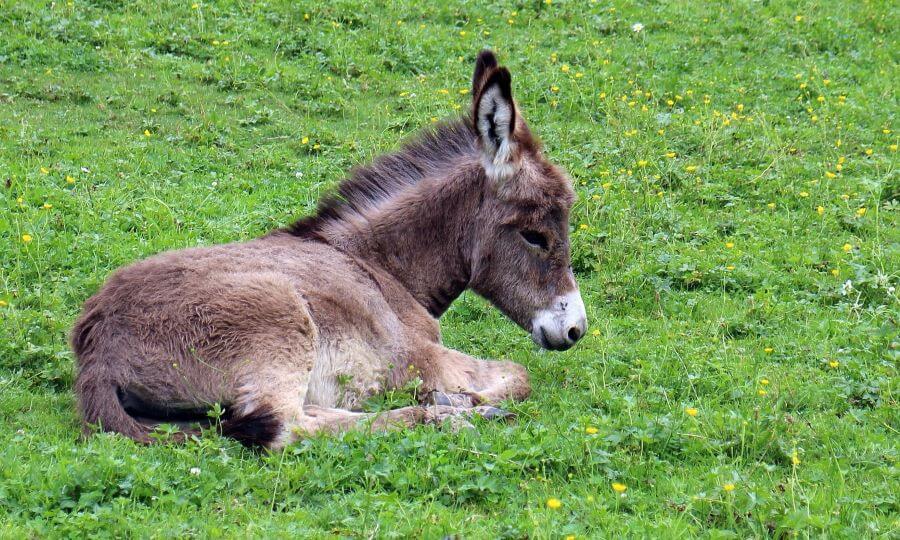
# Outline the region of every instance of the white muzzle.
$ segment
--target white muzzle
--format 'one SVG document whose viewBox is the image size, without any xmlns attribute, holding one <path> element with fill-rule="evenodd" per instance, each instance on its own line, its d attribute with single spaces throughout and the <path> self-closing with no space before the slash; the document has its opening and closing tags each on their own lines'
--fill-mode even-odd
<svg viewBox="0 0 900 540">
<path fill-rule="evenodd" d="M 579 291 L 576 289 L 571 292 L 557 297 L 552 301 L 550 306 L 537 312 L 532 320 L 532 326 L 531 335 L 534 342 L 545 349 L 556 350 L 565 350 L 571 347 L 586 333 L 587 323 L 585 307 Z"/>
</svg>

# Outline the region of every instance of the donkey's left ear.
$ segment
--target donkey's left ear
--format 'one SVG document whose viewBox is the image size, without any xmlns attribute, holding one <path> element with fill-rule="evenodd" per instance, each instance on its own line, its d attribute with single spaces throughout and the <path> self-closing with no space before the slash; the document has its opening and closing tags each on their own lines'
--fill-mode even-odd
<svg viewBox="0 0 900 540">
<path fill-rule="evenodd" d="M 473 118 L 484 154 L 486 173 L 495 180 L 503 180 L 512 175 L 515 155 L 514 133 L 516 121 L 516 108 L 512 98 L 510 73 L 504 66 L 492 70 L 486 77 L 479 91 L 473 98 Z"/>
</svg>

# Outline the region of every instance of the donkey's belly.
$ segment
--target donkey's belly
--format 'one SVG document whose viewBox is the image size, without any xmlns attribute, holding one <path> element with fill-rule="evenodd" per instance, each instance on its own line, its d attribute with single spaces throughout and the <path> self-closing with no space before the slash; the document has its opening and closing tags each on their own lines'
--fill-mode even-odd
<svg viewBox="0 0 900 540">
<path fill-rule="evenodd" d="M 369 397 L 382 393 L 388 389 L 388 381 L 393 368 L 390 351 L 379 351 L 361 339 L 348 338 L 333 342 L 323 342 L 317 351 L 316 362 L 312 371 L 305 401 L 307 405 L 354 410 L 361 409 L 362 405 Z"/>
</svg>

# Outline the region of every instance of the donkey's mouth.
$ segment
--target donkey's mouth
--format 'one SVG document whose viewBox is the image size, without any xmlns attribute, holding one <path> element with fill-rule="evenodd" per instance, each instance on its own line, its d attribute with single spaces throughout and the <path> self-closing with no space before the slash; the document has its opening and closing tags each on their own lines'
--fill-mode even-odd
<svg viewBox="0 0 900 540">
<path fill-rule="evenodd" d="M 547 335 L 545 328 L 541 327 L 538 336 L 537 344 L 544 349 L 556 351 L 563 351 L 567 350 L 573 346 L 575 342 L 568 342 L 564 341 L 560 343 L 554 343 Z"/>
</svg>

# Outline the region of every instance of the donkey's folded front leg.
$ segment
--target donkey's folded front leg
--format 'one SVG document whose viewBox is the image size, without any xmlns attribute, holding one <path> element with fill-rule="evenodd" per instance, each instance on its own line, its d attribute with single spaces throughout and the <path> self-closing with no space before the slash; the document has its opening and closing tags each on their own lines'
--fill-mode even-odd
<svg viewBox="0 0 900 540">
<path fill-rule="evenodd" d="M 435 403 L 446 404 L 441 400 L 445 397 L 450 398 L 450 404 L 459 399 L 453 394 L 465 394 L 472 399 L 471 405 L 489 404 L 509 399 L 514 400 L 524 400 L 530 393 L 530 386 L 527 372 L 523 366 L 509 361 L 480 360 L 433 343 L 416 363 L 420 370 L 425 392 L 431 392 Z"/>
</svg>

